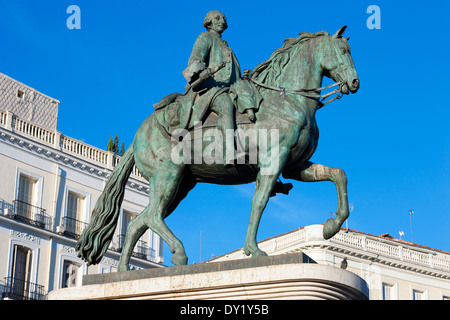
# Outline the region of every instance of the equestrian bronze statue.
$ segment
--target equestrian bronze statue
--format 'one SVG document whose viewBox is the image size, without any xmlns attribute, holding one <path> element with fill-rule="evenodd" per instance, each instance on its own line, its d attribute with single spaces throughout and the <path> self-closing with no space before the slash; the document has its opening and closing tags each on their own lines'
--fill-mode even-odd
<svg viewBox="0 0 450 320">
<path fill-rule="evenodd" d="M 109 177 L 92 213 L 91 221 L 76 245 L 79 256 L 90 264 L 99 264 L 110 243 L 116 227 L 127 181 L 135 166 L 149 183 L 149 203 L 142 213 L 130 222 L 118 267 L 119 271 L 129 270 L 129 262 L 134 246 L 147 229 L 153 230 L 169 245 L 174 265 L 186 265 L 188 260 L 183 244 L 166 225 L 165 219 L 198 183 L 232 185 L 256 182 L 247 232 L 243 249 L 246 255 L 254 257 L 267 255 L 257 245 L 257 232 L 261 217 L 270 197 L 280 192 L 287 193 L 291 187 L 280 182 L 279 177 L 307 182 L 332 181 L 336 186 L 338 202 L 336 217 L 324 221 L 323 235 L 325 239 L 333 238 L 349 215 L 347 192 L 347 179 L 344 170 L 310 162 L 318 144 L 319 132 L 315 117 L 317 111 L 325 105 L 350 92 L 355 93 L 359 87 L 359 80 L 353 62 L 348 41 L 343 35 L 345 26 L 332 35 L 325 31 L 314 33 L 301 32 L 298 37 L 286 39 L 282 47 L 274 51 L 270 58 L 251 71 L 246 70 L 243 77 L 236 57 L 221 36 L 227 25 L 225 16 L 217 10 L 208 14 L 204 24 L 207 30 L 198 37 L 184 74 L 187 81 L 185 92 L 169 95 L 154 105 L 155 111 L 141 125 L 135 135 L 134 140 Z M 323 76 L 331 78 L 335 83 L 322 88 Z M 331 92 L 322 94 L 323 90 L 334 88 Z"/>
</svg>

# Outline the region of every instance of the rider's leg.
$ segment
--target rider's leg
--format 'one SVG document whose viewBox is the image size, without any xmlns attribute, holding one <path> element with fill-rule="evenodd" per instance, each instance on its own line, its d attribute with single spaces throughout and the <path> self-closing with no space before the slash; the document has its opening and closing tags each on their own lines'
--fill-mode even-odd
<svg viewBox="0 0 450 320">
<path fill-rule="evenodd" d="M 228 94 L 229 93 L 222 93 L 214 99 L 211 110 L 218 114 L 218 125 L 222 133 L 223 137 L 223 148 L 224 164 L 228 167 L 234 165 L 234 132 L 235 126 L 233 117 L 234 115 L 234 106 Z"/>
</svg>

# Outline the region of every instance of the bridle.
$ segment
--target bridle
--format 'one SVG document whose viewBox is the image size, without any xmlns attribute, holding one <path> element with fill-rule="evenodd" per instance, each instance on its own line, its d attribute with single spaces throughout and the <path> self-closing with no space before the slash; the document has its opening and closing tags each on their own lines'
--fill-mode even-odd
<svg viewBox="0 0 450 320">
<path fill-rule="evenodd" d="M 341 99 L 343 95 L 342 90 L 343 85 L 347 83 L 342 79 L 330 85 L 322 87 L 310 89 L 296 89 L 288 90 L 283 87 L 277 87 L 265 84 L 257 81 L 251 78 L 248 79 L 259 86 L 267 89 L 276 91 L 280 92 L 280 96 L 284 97 L 288 94 L 298 95 L 309 98 L 319 100 L 317 110 L 323 107 L 327 104 L 333 101 Z M 330 74 L 335 75 L 334 78 L 338 75 L 339 71 L 343 71 L 349 67 L 345 65 L 340 55 L 337 50 L 333 45 L 336 57 L 340 60 L 339 66 L 337 68 L 330 72 Z M 339 87 L 330 92 L 325 94 L 319 94 L 320 91 L 335 87 L 337 86 Z M 332 95 L 336 95 L 334 97 L 328 100 Z"/>
<path fill-rule="evenodd" d="M 321 108 L 332 101 L 340 99 L 343 95 L 341 91 L 342 86 L 344 85 L 344 81 L 339 81 L 333 84 L 326 86 L 317 88 L 309 89 L 303 89 L 287 90 L 283 87 L 277 87 L 261 83 L 251 78 L 249 80 L 261 87 L 272 90 L 280 92 L 280 96 L 284 97 L 288 94 L 294 94 L 313 99 L 323 98 L 318 101 L 319 105 L 318 104 L 317 110 Z M 319 94 L 320 91 L 331 88 L 336 87 L 336 86 L 340 86 L 329 93 L 323 94 Z M 336 95 L 336 96 L 327 101 L 326 101 L 331 95 Z"/>
</svg>

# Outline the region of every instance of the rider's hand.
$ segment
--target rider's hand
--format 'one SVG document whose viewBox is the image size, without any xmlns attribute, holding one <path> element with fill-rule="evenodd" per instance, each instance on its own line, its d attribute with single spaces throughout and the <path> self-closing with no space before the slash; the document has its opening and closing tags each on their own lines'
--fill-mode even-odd
<svg viewBox="0 0 450 320">
<path fill-rule="evenodd" d="M 251 78 L 252 76 L 252 71 L 247 69 L 244 69 L 243 76 L 243 78 L 247 80 Z"/>
<path fill-rule="evenodd" d="M 205 70 L 200 73 L 200 78 L 204 80 L 205 80 L 212 77 L 213 75 L 212 70 L 210 68 L 206 68 Z"/>
</svg>

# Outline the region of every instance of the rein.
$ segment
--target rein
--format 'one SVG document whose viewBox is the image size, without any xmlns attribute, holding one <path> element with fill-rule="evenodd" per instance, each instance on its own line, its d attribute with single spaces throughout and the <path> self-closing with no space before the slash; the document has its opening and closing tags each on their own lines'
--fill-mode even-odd
<svg viewBox="0 0 450 320">
<path fill-rule="evenodd" d="M 330 85 L 323 87 L 311 89 L 305 89 L 287 90 L 283 87 L 277 87 L 265 84 L 257 81 L 251 78 L 248 79 L 260 87 L 280 92 L 280 97 L 285 97 L 287 93 L 292 94 L 300 95 L 309 98 L 314 99 L 323 98 L 319 101 L 319 105 L 317 109 L 319 109 L 323 107 L 327 104 L 342 97 L 341 88 L 344 83 L 340 81 Z M 320 95 L 318 92 L 327 89 L 331 88 L 336 86 L 340 86 L 329 93 Z M 331 99 L 327 101 L 325 100 L 336 93 L 336 96 Z"/>
</svg>

